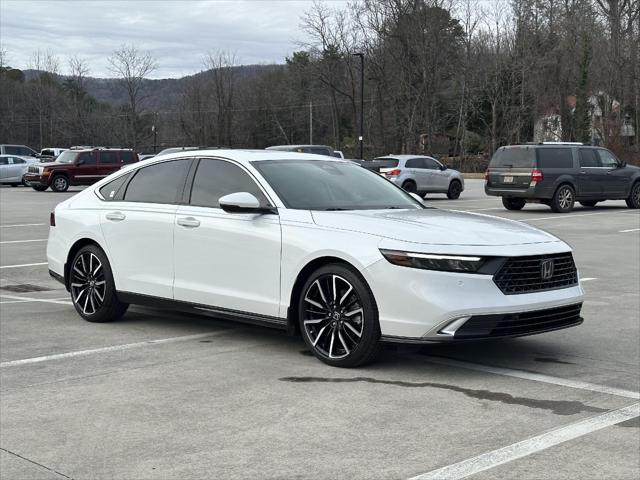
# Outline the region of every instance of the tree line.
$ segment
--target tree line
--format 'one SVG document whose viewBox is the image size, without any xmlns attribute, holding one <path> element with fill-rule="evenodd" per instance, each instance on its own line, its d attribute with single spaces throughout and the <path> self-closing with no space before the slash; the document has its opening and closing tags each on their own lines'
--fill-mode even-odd
<svg viewBox="0 0 640 480">
<path fill-rule="evenodd" d="M 86 61 L 73 56 L 64 69 L 52 53 L 35 52 L 29 66 L 38 73 L 31 78 L 6 64 L 6 52 L 0 55 L 0 143 L 26 143 L 34 147 L 84 144 L 125 146 L 150 152 L 156 146 L 200 145 L 259 148 L 277 144 L 327 143 L 351 156 L 357 155 L 360 111 L 360 59 L 356 54 L 364 54 L 364 157 L 390 153 L 432 153 L 452 156 L 489 155 L 501 145 L 541 140 L 576 141 L 606 145 L 627 160 L 637 159 L 640 148 L 640 1 L 631 0 L 358 0 L 341 9 L 321 2 L 312 4 L 300 20 L 299 45 L 281 64 L 249 69 L 241 67 L 233 53 L 214 50 L 203 56 L 203 73 L 182 79 L 177 93 L 169 99 L 151 99 L 153 80 L 148 79 L 161 61 L 133 46 L 122 46 L 108 58 L 111 71 L 127 101 L 120 104 L 101 103 L 90 95 L 86 85 L 90 74 Z"/>
</svg>

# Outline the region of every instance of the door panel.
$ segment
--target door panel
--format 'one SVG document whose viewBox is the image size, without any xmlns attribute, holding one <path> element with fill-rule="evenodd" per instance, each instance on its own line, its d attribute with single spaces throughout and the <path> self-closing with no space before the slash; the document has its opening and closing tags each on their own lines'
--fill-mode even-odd
<svg viewBox="0 0 640 480">
<path fill-rule="evenodd" d="M 607 150 L 601 149 L 597 150 L 601 166 L 606 172 L 602 182 L 603 194 L 603 198 L 619 197 L 626 196 L 627 192 L 630 187 L 630 175 L 627 175 L 624 168 L 618 167 L 621 163 L 612 153 Z"/>
<path fill-rule="evenodd" d="M 594 149 L 585 149 L 581 148 L 579 151 L 580 171 L 578 177 L 578 196 L 587 197 L 598 197 L 602 195 L 602 183 L 606 172 L 599 167 L 599 161 Z"/>
<path fill-rule="evenodd" d="M 91 152 L 83 152 L 78 155 L 77 162 L 83 162 L 77 164 L 72 168 L 68 169 L 71 182 L 80 185 L 90 185 L 102 178 L 99 174 L 97 160 L 97 153 L 93 151 Z"/>
</svg>

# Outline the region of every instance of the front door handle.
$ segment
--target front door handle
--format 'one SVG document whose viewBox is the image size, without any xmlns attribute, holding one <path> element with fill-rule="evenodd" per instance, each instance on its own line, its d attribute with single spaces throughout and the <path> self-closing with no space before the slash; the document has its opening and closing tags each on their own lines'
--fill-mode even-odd
<svg viewBox="0 0 640 480">
<path fill-rule="evenodd" d="M 117 212 L 110 212 L 106 214 L 106 218 L 107 220 L 116 221 L 121 221 L 123 220 L 127 217 L 121 212 L 115 211 Z"/>
<path fill-rule="evenodd" d="M 200 226 L 200 221 L 192 217 L 182 217 L 177 220 L 178 225 L 189 228 L 196 228 Z"/>
</svg>

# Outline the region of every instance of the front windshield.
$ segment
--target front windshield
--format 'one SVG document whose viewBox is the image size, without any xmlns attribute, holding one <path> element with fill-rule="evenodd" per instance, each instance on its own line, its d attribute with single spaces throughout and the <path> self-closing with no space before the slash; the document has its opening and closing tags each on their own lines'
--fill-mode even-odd
<svg viewBox="0 0 640 480">
<path fill-rule="evenodd" d="M 77 153 L 77 151 L 68 150 L 63 152 L 55 159 L 56 163 L 65 163 L 69 164 L 73 162 L 76 157 Z"/>
<path fill-rule="evenodd" d="M 251 162 L 253 166 L 260 172 L 288 208 L 310 210 L 354 210 L 377 209 L 417 209 L 424 208 L 419 202 L 384 178 L 355 164 L 345 162 L 314 160 L 275 160 Z"/>
</svg>

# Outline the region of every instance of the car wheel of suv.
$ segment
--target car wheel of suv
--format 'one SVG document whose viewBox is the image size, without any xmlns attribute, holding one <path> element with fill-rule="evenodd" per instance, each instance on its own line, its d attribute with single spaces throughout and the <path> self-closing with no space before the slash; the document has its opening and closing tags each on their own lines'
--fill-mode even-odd
<svg viewBox="0 0 640 480">
<path fill-rule="evenodd" d="M 521 198 L 516 198 L 502 197 L 502 202 L 504 207 L 508 210 L 521 210 L 525 205 L 526 204 L 526 200 Z"/>
<path fill-rule="evenodd" d="M 551 203 L 551 207 L 554 212 L 561 213 L 568 213 L 573 209 L 575 201 L 575 192 L 573 188 L 569 185 L 561 185 L 556 191 L 552 199 Z"/>
<path fill-rule="evenodd" d="M 452 180 L 450 183 L 449 188 L 447 193 L 447 197 L 450 199 L 457 199 L 459 198 L 462 191 L 462 186 L 459 180 Z"/>
<path fill-rule="evenodd" d="M 338 367 L 355 367 L 373 361 L 380 349 L 380 331 L 375 300 L 364 280 L 357 272 L 343 265 L 337 264 L 329 264 L 317 270 L 311 275 L 302 288 L 298 308 L 300 327 L 304 341 L 317 358 L 330 365 Z"/>
<path fill-rule="evenodd" d="M 67 177 L 63 175 L 57 175 L 53 177 L 51 185 L 52 190 L 56 192 L 64 192 L 68 190 L 69 186 L 69 181 Z"/>
<path fill-rule="evenodd" d="M 582 201 L 578 202 L 583 206 L 586 207 L 594 207 L 597 205 L 598 201 Z"/>
<path fill-rule="evenodd" d="M 403 183 L 402 188 L 406 191 L 410 193 L 417 193 L 417 187 L 414 181 L 407 181 Z"/>
<path fill-rule="evenodd" d="M 40 191 L 39 192 L 45 191 L 48 187 L 47 186 L 39 185 L 35 185 L 31 187 L 36 191 Z"/>
<path fill-rule="evenodd" d="M 89 322 L 108 322 L 122 318 L 129 305 L 119 301 L 116 295 L 115 286 L 111 269 L 105 254 L 101 249 L 94 245 L 89 245 L 80 249 L 76 254 L 69 269 L 69 286 L 74 307 L 80 316 Z"/>
<path fill-rule="evenodd" d="M 626 203 L 629 208 L 640 209 L 640 181 L 638 181 L 633 184 L 629 197 L 626 199 Z"/>
</svg>

